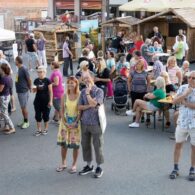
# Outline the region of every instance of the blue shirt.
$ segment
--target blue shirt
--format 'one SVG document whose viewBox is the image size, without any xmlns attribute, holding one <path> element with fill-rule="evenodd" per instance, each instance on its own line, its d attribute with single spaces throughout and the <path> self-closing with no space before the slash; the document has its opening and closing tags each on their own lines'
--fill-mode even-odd
<svg viewBox="0 0 195 195">
<path fill-rule="evenodd" d="M 114 65 L 115 67 L 115 62 L 114 58 L 110 58 L 112 59 L 107 59 L 106 64 L 108 69 L 111 70 Z"/>
</svg>

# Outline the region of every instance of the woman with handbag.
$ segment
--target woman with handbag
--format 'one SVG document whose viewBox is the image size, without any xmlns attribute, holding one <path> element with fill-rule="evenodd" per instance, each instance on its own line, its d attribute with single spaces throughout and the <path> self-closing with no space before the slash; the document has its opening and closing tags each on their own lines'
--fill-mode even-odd
<svg viewBox="0 0 195 195">
<path fill-rule="evenodd" d="M 108 98 L 112 98 L 113 96 L 113 89 L 112 78 L 113 80 L 116 75 L 116 68 L 115 64 L 116 64 L 115 62 L 114 53 L 110 51 L 107 51 L 107 58 L 106 63 L 107 67 L 110 72 L 110 79 L 111 79 L 107 84 L 107 96 Z"/>
<path fill-rule="evenodd" d="M 79 87 L 79 83 L 77 79 L 73 76 L 72 76 L 67 79 L 67 92 L 63 97 L 61 101 L 61 116 L 62 116 L 61 120 L 57 137 L 57 144 L 61 146 L 61 152 L 62 164 L 55 170 L 58 172 L 64 171 L 67 167 L 66 161 L 66 157 L 68 148 L 74 149 L 73 150 L 73 161 L 71 169 L 68 172 L 72 174 L 77 172 L 77 170 L 76 166 L 79 153 L 80 141 L 80 123 L 79 125 L 80 115 L 78 109 L 78 103 L 80 95 Z"/>
</svg>

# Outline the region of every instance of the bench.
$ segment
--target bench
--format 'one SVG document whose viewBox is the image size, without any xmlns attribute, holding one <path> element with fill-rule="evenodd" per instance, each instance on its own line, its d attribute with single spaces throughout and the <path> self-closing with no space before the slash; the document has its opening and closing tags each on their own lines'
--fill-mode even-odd
<svg viewBox="0 0 195 195">
<path fill-rule="evenodd" d="M 156 127 L 156 111 L 144 110 L 142 110 L 142 113 L 147 115 L 146 124 L 147 128 L 148 128 L 150 124 L 147 122 L 148 118 L 148 116 L 152 115 L 153 116 L 154 126 L 154 130 Z"/>
</svg>

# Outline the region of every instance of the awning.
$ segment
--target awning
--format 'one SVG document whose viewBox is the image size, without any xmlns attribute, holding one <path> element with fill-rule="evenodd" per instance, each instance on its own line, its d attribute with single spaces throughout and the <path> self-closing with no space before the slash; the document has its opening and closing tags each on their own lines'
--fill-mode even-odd
<svg viewBox="0 0 195 195">
<path fill-rule="evenodd" d="M 15 40 L 15 32 L 13 31 L 7 30 L 0 28 L 0 39 L 1 43 L 3 41 L 10 41 Z"/>
<path fill-rule="evenodd" d="M 167 9 L 167 4 L 168 0 L 134 0 L 121 6 L 119 8 L 120 11 L 142 11 L 155 12 L 159 12 L 163 11 Z"/>
</svg>

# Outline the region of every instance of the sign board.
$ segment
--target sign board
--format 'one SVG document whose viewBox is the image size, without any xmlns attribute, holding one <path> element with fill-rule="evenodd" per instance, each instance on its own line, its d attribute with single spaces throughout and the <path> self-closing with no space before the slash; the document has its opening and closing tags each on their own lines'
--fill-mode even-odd
<svg viewBox="0 0 195 195">
<path fill-rule="evenodd" d="M 89 32 L 97 29 L 98 27 L 98 20 L 81 20 L 81 32 L 85 33 L 89 33 Z"/>
<path fill-rule="evenodd" d="M 0 15 L 0 28 L 4 28 L 4 15 Z"/>
</svg>

